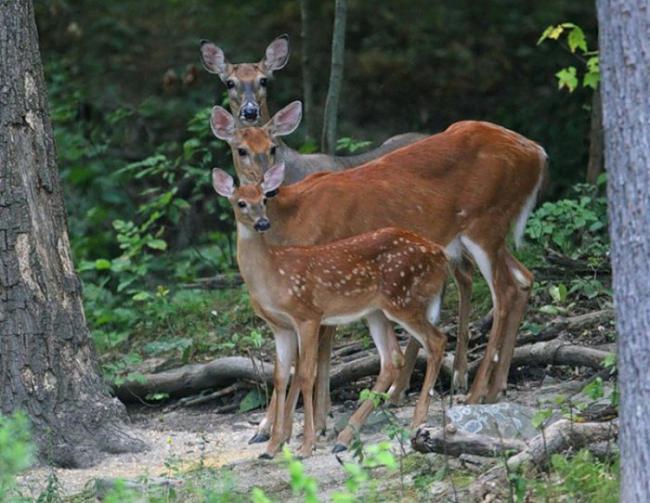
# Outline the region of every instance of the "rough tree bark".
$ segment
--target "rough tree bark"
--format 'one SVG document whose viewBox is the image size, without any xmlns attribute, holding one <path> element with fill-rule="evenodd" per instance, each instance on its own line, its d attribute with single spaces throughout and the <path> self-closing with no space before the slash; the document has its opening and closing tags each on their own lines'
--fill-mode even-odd
<svg viewBox="0 0 650 503">
<path fill-rule="evenodd" d="M 601 62 L 603 118 L 605 141 L 605 158 L 608 169 L 608 191 L 613 283 L 618 335 L 618 371 L 621 392 L 620 413 L 620 445 L 622 470 L 621 500 L 627 502 L 650 501 L 650 371 L 650 246 L 650 5 L 647 0 L 598 0 L 599 40 Z"/>
<path fill-rule="evenodd" d="M 124 426 L 126 415 L 124 407 L 115 399 L 110 397 L 100 376 L 86 326 L 81 297 L 81 285 L 73 267 L 66 226 L 66 217 L 56 164 L 55 153 L 32 3 L 26 0 L 4 0 L 0 12 L 0 412 L 5 414 L 22 408 L 31 418 L 34 436 L 42 460 L 66 467 L 87 466 L 97 461 L 102 452 L 123 452 L 143 449 L 145 445 L 139 440 L 131 437 Z"/>
<path fill-rule="evenodd" d="M 303 101 L 304 107 L 303 120 L 305 127 L 305 138 L 309 140 L 315 137 L 316 131 L 316 114 L 314 108 L 314 86 L 312 68 L 312 58 L 313 54 L 312 35 L 313 9 L 313 0 L 300 0 L 301 24 L 301 59 L 303 90 Z"/>
<path fill-rule="evenodd" d="M 335 12 L 334 25 L 332 39 L 332 46 L 331 67 L 328 91 L 324 109 L 323 126 L 321 145 L 321 150 L 330 155 L 334 154 L 336 147 L 336 139 L 338 108 L 339 99 L 343 75 L 345 40 L 345 35 L 347 12 L 347 0 L 336 0 L 335 5 Z"/>
</svg>

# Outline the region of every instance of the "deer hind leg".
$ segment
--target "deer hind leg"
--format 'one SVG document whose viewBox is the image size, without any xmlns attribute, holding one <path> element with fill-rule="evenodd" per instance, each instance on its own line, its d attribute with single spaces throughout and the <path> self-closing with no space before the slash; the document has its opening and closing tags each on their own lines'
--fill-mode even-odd
<svg viewBox="0 0 650 503">
<path fill-rule="evenodd" d="M 331 408 L 330 389 L 330 369 L 332 348 L 335 336 L 335 327 L 323 326 L 320 329 L 317 371 L 316 378 L 314 403 L 315 417 L 315 428 L 318 433 L 325 433 L 326 427 L 327 416 Z"/>
<path fill-rule="evenodd" d="M 491 402 L 495 401 L 498 393 L 494 392 L 497 386 L 493 384 L 496 369 L 501 365 L 506 379 L 511 357 L 501 351 L 509 331 L 514 349 L 514 337 L 516 337 L 516 329 L 521 319 L 527 298 L 527 294 L 523 295 L 518 290 L 517 284 L 527 278 L 524 273 L 524 267 L 515 274 L 512 268 L 515 263 L 513 258 L 503 245 L 492 252 L 488 252 L 478 244 L 464 237 L 463 243 L 477 263 L 491 290 L 493 302 L 493 321 L 485 353 L 473 382 L 472 387 L 467 399 L 467 403 Z M 502 374 L 500 385 L 506 385 L 505 380 Z M 507 357 L 507 362 L 500 362 L 501 357 Z"/>
<path fill-rule="evenodd" d="M 528 302 L 533 281 L 533 274 L 507 251 L 503 251 L 504 261 L 498 265 L 506 269 L 499 274 L 508 278 L 507 286 L 511 292 L 509 308 L 507 314 L 507 319 L 504 325 L 504 334 L 499 351 L 498 362 L 491 379 L 486 401 L 491 402 L 496 401 L 501 392 L 506 391 L 508 375 L 516 342 L 516 338 L 519 326 L 523 318 Z"/>
<path fill-rule="evenodd" d="M 274 373 L 274 388 L 275 402 L 273 407 L 269 406 L 269 410 L 273 410 L 274 415 L 272 425 L 270 441 L 265 452 L 259 457 L 267 459 L 273 458 L 285 441 L 285 437 L 283 429 L 285 421 L 284 415 L 285 411 L 285 402 L 287 385 L 290 375 L 291 365 L 296 355 L 297 343 L 296 334 L 291 330 L 287 330 L 274 328 L 274 336 L 276 347 L 276 357 Z"/>
<path fill-rule="evenodd" d="M 426 422 L 431 398 L 430 393 L 437 379 L 443 358 L 447 340 L 446 336 L 431 324 L 436 321 L 426 319 L 426 312 L 417 313 L 417 316 L 396 321 L 403 325 L 414 339 L 417 339 L 425 350 L 427 361 L 425 376 L 420 395 L 417 401 L 411 425 L 411 428 L 415 429 Z M 439 303 L 441 299 L 433 300 Z"/>
<path fill-rule="evenodd" d="M 471 308 L 473 265 L 469 259 L 463 256 L 458 264 L 453 269 L 454 279 L 458 288 L 459 314 L 456 348 L 453 365 L 452 389 L 463 392 L 467 392 L 468 378 L 468 364 L 467 355 L 469 339 L 469 320 Z"/>
<path fill-rule="evenodd" d="M 379 352 L 381 365 L 379 375 L 372 389 L 373 392 L 384 393 L 397 377 L 399 369 L 403 364 L 403 358 L 399 344 L 391 327 L 387 328 L 387 320 L 381 312 L 376 312 L 366 317 L 371 336 Z M 335 453 L 345 450 L 361 427 L 374 407 L 373 400 L 365 400 L 350 418 L 347 425 L 341 432 L 333 449 Z"/>
<path fill-rule="evenodd" d="M 404 394 L 410 383 L 410 380 L 415 367 L 419 350 L 421 346 L 419 342 L 414 337 L 410 337 L 404 353 L 404 363 L 399 372 L 397 377 L 389 390 L 389 397 L 387 402 L 392 405 L 399 405 L 402 401 L 404 397 Z M 392 332 L 392 327 L 390 329 Z"/>
</svg>

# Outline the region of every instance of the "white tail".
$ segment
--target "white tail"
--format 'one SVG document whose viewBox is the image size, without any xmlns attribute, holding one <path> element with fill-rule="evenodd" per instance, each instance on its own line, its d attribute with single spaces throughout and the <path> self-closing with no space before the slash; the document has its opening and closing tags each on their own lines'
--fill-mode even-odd
<svg viewBox="0 0 650 503">
<path fill-rule="evenodd" d="M 443 249 L 411 232 L 393 228 L 386 228 L 322 245 L 302 247 L 273 246 L 268 244 L 263 232 L 273 227 L 275 222 L 267 216 L 265 193 L 276 189 L 281 184 L 284 166 L 277 165 L 266 173 L 261 185 L 246 185 L 232 191 L 233 181 L 223 172 L 215 169 L 213 177 L 215 191 L 229 199 L 234 209 L 238 227 L 237 253 L 240 270 L 249 290 L 252 303 L 258 314 L 268 322 L 275 335 L 278 354 L 275 373 L 275 412 L 271 440 L 265 455 L 271 458 L 290 435 L 293 411 L 298 390 L 303 393 L 305 421 L 302 456 L 310 456 L 316 439 L 312 395 L 316 370 L 320 326 L 348 323 L 367 316 L 373 339 L 381 356 L 382 370 L 373 390 L 384 392 L 396 378 L 397 368 L 395 362 L 401 362 L 400 346 L 384 329 L 383 322 L 376 323 L 378 312 L 401 325 L 422 345 L 427 355 L 427 368 L 425 380 L 413 418 L 414 427 L 425 421 L 430 399 L 429 392 L 436 380 L 447 338 L 432 325 L 437 320 L 441 293 L 447 274 L 447 260 Z M 371 401 L 363 404 L 350 420 L 350 433 L 361 426 L 372 407 Z M 298 346 L 297 371 L 287 398 L 286 393 L 292 354 Z M 297 344 L 291 341 L 293 329 L 297 334 Z"/>
</svg>

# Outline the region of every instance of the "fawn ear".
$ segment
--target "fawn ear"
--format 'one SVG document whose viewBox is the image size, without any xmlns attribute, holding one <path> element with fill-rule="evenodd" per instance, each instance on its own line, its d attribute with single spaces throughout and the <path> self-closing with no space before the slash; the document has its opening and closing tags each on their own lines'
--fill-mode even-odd
<svg viewBox="0 0 650 503">
<path fill-rule="evenodd" d="M 272 118 L 264 127 L 273 136 L 284 136 L 292 133 L 299 126 L 302 116 L 302 103 L 299 101 L 294 101 L 277 112 Z"/>
<path fill-rule="evenodd" d="M 288 62 L 290 52 L 288 35 L 283 34 L 272 41 L 266 49 L 265 56 L 260 63 L 269 77 L 274 71 L 282 69 Z"/>
<path fill-rule="evenodd" d="M 202 40 L 200 47 L 201 60 L 204 67 L 208 72 L 218 75 L 222 81 L 227 79 L 227 76 L 232 72 L 232 66 L 226 59 L 223 51 L 216 45 L 206 40 Z"/>
<path fill-rule="evenodd" d="M 281 162 L 276 164 L 267 171 L 264 174 L 263 180 L 261 186 L 264 193 L 270 193 L 278 189 L 284 180 L 285 172 L 285 162 Z"/>
<path fill-rule="evenodd" d="M 210 118 L 210 123 L 213 134 L 220 139 L 229 142 L 233 137 L 235 130 L 235 120 L 231 114 L 221 106 L 214 106 Z"/>
<path fill-rule="evenodd" d="M 218 168 L 214 168 L 212 171 L 212 182 L 214 190 L 220 195 L 224 197 L 229 198 L 233 195 L 235 190 L 233 178 L 229 174 L 222 170 Z"/>
</svg>

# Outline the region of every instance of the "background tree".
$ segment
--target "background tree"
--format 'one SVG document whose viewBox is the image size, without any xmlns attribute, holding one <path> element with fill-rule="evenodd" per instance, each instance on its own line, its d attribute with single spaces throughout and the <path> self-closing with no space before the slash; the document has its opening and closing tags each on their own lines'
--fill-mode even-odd
<svg viewBox="0 0 650 503">
<path fill-rule="evenodd" d="M 62 466 L 77 467 L 94 463 L 102 452 L 116 453 L 144 449 L 144 443 L 130 436 L 124 426 L 126 416 L 124 407 L 106 392 L 90 342 L 81 299 L 81 285 L 73 266 L 66 226 L 66 218 L 57 168 L 32 3 L 24 0 L 6 0 L 0 10 L 0 210 L 0 409 L 4 415 L 23 408 L 29 415 L 42 459 Z"/>
<path fill-rule="evenodd" d="M 337 121 L 339 100 L 343 76 L 345 44 L 345 37 L 347 13 L 347 0 L 336 0 L 335 6 L 334 25 L 332 36 L 331 67 L 328 91 L 325 103 L 325 108 L 323 118 L 323 125 L 321 147 L 322 151 L 331 155 L 335 152 L 336 146 Z"/>
<path fill-rule="evenodd" d="M 304 104 L 303 119 L 306 139 L 311 140 L 315 137 L 317 120 L 314 108 L 314 102 L 313 61 L 313 41 L 312 37 L 313 17 L 313 9 L 312 0 L 300 0 L 301 24 L 301 61 L 303 89 L 303 106 Z"/>
<path fill-rule="evenodd" d="M 599 0 L 597 4 L 600 25 L 599 36 L 602 74 L 602 97 L 606 163 L 608 167 L 608 189 L 613 283 L 618 335 L 618 368 L 621 393 L 620 412 L 621 426 L 619 439 L 622 469 L 621 490 L 622 502 L 650 501 L 650 371 L 650 216 L 650 51 L 650 6 L 646 0 Z"/>
</svg>

